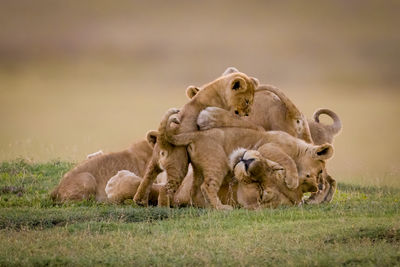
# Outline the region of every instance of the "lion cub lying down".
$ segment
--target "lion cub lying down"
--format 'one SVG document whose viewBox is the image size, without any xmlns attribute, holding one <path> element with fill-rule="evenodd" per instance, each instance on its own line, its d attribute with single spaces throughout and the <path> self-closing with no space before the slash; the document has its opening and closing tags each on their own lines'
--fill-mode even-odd
<svg viewBox="0 0 400 267">
<path fill-rule="evenodd" d="M 318 186 L 315 177 L 300 178 L 298 187 L 292 190 L 288 189 L 284 182 L 284 169 L 277 164 L 272 162 L 265 158 L 256 150 L 248 150 L 241 148 L 234 151 L 230 156 L 230 165 L 235 177 L 239 182 L 237 193 L 237 200 L 240 205 L 248 209 L 275 208 L 282 205 L 297 205 L 301 203 L 304 192 L 318 192 Z M 271 174 L 271 168 L 275 172 Z"/>
<path fill-rule="evenodd" d="M 65 174 L 59 183 L 50 194 L 53 201 L 63 202 L 73 200 L 81 200 L 93 197 L 100 202 L 107 200 L 105 189 L 108 180 L 120 170 L 128 170 L 140 175 L 144 175 L 144 172 L 152 153 L 154 144 L 151 143 L 153 139 L 150 132 L 147 140 L 138 141 L 123 151 L 103 154 L 98 152 L 88 155 L 87 159 Z"/>
</svg>

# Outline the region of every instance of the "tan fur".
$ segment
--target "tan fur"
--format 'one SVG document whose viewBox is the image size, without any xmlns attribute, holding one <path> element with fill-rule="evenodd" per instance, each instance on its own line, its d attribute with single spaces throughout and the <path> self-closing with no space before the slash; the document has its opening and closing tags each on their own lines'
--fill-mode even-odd
<svg viewBox="0 0 400 267">
<path fill-rule="evenodd" d="M 324 166 L 324 161 L 332 156 L 333 152 L 333 147 L 328 144 L 316 146 L 295 138 L 284 132 L 265 132 L 243 128 L 221 128 L 204 131 L 179 134 L 171 137 L 171 142 L 176 145 L 181 146 L 189 145 L 188 150 L 193 167 L 195 180 L 192 190 L 195 194 L 199 187 L 207 201 L 213 208 L 220 209 L 230 209 L 230 206 L 222 204 L 217 195 L 218 192 L 224 179 L 230 175 L 227 157 L 235 148 L 240 147 L 259 150 L 260 153 L 267 158 L 278 163 L 284 167 L 286 172 L 285 182 L 289 189 L 295 189 L 298 185 L 298 177 L 302 178 L 308 176 L 317 177 Z M 167 123 L 166 128 L 170 127 Z"/>
<path fill-rule="evenodd" d="M 135 174 L 127 170 L 123 170 L 118 172 L 115 176 L 111 177 L 106 186 L 105 191 L 107 195 L 107 199 L 111 202 L 116 203 L 121 203 L 127 199 L 132 199 L 138 188 L 142 179 Z M 153 184 L 151 188 L 149 196 L 149 205 L 157 205 L 159 189 L 161 185 Z"/>
<path fill-rule="evenodd" d="M 327 109 L 319 109 L 314 112 L 313 118 L 315 120 L 309 120 L 308 122 L 313 140 L 315 144 L 319 144 L 328 143 L 333 144 L 334 139 L 335 135 L 339 134 L 342 128 L 342 124 L 340 119 L 336 113 L 331 110 Z M 320 114 L 325 114 L 332 118 L 334 124 L 327 125 L 320 123 L 319 118 Z"/>
<path fill-rule="evenodd" d="M 301 203 L 304 192 L 314 192 L 318 190 L 317 185 L 317 181 L 315 177 L 301 178 L 299 185 L 296 189 L 291 190 L 287 188 L 283 180 L 284 172 L 281 166 L 268 160 L 255 150 L 238 149 L 231 154 L 231 168 L 239 182 L 237 193 L 237 199 L 240 205 L 248 209 L 275 208 L 282 205 L 297 205 Z"/>
<path fill-rule="evenodd" d="M 87 155 L 87 159 L 90 159 L 100 155 L 102 155 L 105 153 L 101 150 L 98 151 Z"/>
<path fill-rule="evenodd" d="M 269 85 L 261 85 L 256 90 L 253 107 L 249 117 L 239 118 L 228 113 L 223 110 L 212 107 L 206 109 L 199 114 L 198 120 L 198 124 L 201 130 L 222 127 L 239 127 L 263 130 L 279 130 L 284 131 L 307 142 L 316 144 L 333 143 L 333 139 L 341 130 L 341 122 L 339 117 L 332 111 L 328 109 L 318 109 L 313 116 L 314 120 L 306 120 L 304 115 L 298 109 L 279 89 Z M 312 196 L 314 200 L 312 203 L 317 203 L 317 199 L 329 202 L 332 200 L 336 187 L 336 181 L 330 176 L 327 173 L 320 185 L 323 189 L 316 193 Z M 319 122 L 319 114 L 325 114 L 330 116 L 334 122 L 332 125 L 325 125 Z M 188 96 L 194 96 L 197 92 L 192 88 L 188 88 L 192 92 L 186 92 Z M 235 68 L 228 68 L 223 75 L 237 71 Z"/>
<path fill-rule="evenodd" d="M 291 131 L 284 127 L 285 124 L 279 125 L 281 123 L 285 121 L 285 116 L 281 115 L 286 113 L 272 106 L 271 109 L 273 110 L 272 115 L 266 111 L 263 113 L 257 113 L 260 107 L 267 109 L 267 104 L 263 105 L 259 105 L 259 100 L 264 98 L 265 94 L 262 98 L 259 98 L 259 93 L 256 94 L 253 112 L 248 119 L 246 118 L 240 119 L 233 116 L 220 109 L 212 107 L 208 108 L 201 112 L 198 119 L 198 123 L 201 129 L 209 129 L 215 126 L 220 127 L 226 127 L 230 125 L 237 127 L 241 127 L 253 129 L 257 129 L 263 131 L 267 125 L 266 121 L 270 120 L 272 125 L 272 129 L 276 128 L 292 134 L 295 132 L 293 127 Z M 309 123 L 311 130 L 313 140 L 315 139 L 314 144 L 320 145 L 321 144 L 333 142 L 333 136 L 338 133 L 337 129 L 340 129 L 340 121 L 337 116 L 335 129 L 330 125 L 325 125 L 318 122 Z M 310 203 L 316 204 L 324 202 L 330 202 L 333 198 L 336 187 L 336 181 L 324 170 L 324 177 L 320 181 L 320 191 L 312 194 L 313 201 L 307 202 Z M 275 124 L 272 121 L 274 117 L 279 122 Z M 255 113 L 260 114 L 266 114 L 266 115 L 256 117 Z M 250 117 L 255 123 L 249 121 Z M 267 130 L 271 130 L 269 127 Z M 337 130 L 331 130 L 332 128 Z"/>
<path fill-rule="evenodd" d="M 193 131 L 197 130 L 197 118 L 200 111 L 209 106 L 215 106 L 237 114 L 241 116 L 246 115 L 251 111 L 254 95 L 254 91 L 258 84 L 252 79 L 242 73 L 233 73 L 229 75 L 223 76 L 208 84 L 204 85 L 194 97 L 186 104 L 182 108 L 178 115 L 175 109 L 166 117 L 170 119 L 162 123 L 172 126 L 169 132 L 162 131 L 165 127 L 160 125 L 158 141 L 154 149 L 153 155 L 143 180 L 133 200 L 140 205 L 146 205 L 149 186 L 153 183 L 156 175 L 164 169 L 167 173 L 167 178 L 166 191 L 168 199 L 159 204 L 164 205 L 170 205 L 178 188 L 187 172 L 188 162 L 187 152 L 185 147 L 175 147 L 169 143 L 171 135 Z M 174 116 L 169 116 L 175 112 Z"/>
<path fill-rule="evenodd" d="M 319 144 L 328 143 L 332 144 L 335 135 L 339 134 L 342 126 L 340 119 L 335 112 L 328 109 L 318 109 L 314 114 L 314 120 L 306 120 L 305 116 L 295 106 L 279 89 L 269 85 L 260 85 L 255 92 L 255 97 L 252 111 L 248 117 L 240 118 L 229 113 L 224 110 L 214 107 L 207 108 L 199 114 L 198 120 L 198 124 L 201 130 L 205 130 L 213 128 L 230 127 L 238 127 L 254 129 L 263 129 L 267 131 L 272 130 L 280 130 L 288 133 L 309 143 Z M 318 117 L 322 114 L 329 115 L 335 122 L 331 125 L 327 125 L 320 123 Z M 188 96 L 192 94 L 187 92 Z"/>
<path fill-rule="evenodd" d="M 123 151 L 98 155 L 84 161 L 64 175 L 59 184 L 51 193 L 51 198 L 55 201 L 62 202 L 70 200 L 78 200 L 87 199 L 92 196 L 96 198 L 97 201 L 104 201 L 107 199 L 105 189 L 108 180 L 120 170 L 129 170 L 141 176 L 143 175 L 147 164 L 150 159 L 152 152 L 152 147 L 145 139 L 134 144 L 129 148 Z"/>
</svg>

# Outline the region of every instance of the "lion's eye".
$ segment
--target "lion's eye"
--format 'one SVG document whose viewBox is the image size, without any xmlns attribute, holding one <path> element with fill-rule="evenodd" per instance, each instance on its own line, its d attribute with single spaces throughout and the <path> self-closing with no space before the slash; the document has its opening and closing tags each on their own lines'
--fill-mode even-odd
<svg viewBox="0 0 400 267">
<path fill-rule="evenodd" d="M 238 115 L 239 114 L 238 110 L 235 110 L 235 114 Z"/>
<path fill-rule="evenodd" d="M 295 121 L 297 122 L 298 125 L 300 122 L 300 120 Z"/>
<path fill-rule="evenodd" d="M 165 152 L 164 151 L 160 151 L 160 155 L 163 156 L 165 155 Z"/>
<path fill-rule="evenodd" d="M 305 176 L 308 178 L 310 178 L 310 175 L 308 174 Z"/>
<path fill-rule="evenodd" d="M 245 102 L 248 106 L 249 103 L 249 100 L 247 99 L 246 98 Z"/>
</svg>

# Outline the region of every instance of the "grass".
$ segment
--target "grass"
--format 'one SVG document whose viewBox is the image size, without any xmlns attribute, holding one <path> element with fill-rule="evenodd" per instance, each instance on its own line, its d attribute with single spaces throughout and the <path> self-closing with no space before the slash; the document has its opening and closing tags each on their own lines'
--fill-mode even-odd
<svg viewBox="0 0 400 267">
<path fill-rule="evenodd" d="M 172 209 L 136 207 L 129 202 L 124 205 L 98 204 L 91 200 L 60 205 L 52 203 L 48 197 L 49 190 L 56 185 L 59 179 L 73 164 L 57 161 L 41 164 L 18 160 L 0 163 L 0 266 L 23 265 L 37 266 L 48 265 L 206 265 L 323 265 L 400 265 L 400 189 L 394 188 L 340 184 L 333 202 L 325 205 L 296 207 L 257 211 L 237 210 L 226 212 L 192 208 Z"/>
</svg>

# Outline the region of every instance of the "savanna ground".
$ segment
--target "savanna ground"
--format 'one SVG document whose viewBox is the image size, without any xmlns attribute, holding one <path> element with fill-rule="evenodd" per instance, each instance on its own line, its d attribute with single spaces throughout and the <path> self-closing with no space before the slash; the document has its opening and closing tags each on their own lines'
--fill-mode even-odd
<svg viewBox="0 0 400 267">
<path fill-rule="evenodd" d="M 236 210 L 229 213 L 204 209 L 187 208 L 177 209 L 135 207 L 128 201 L 123 205 L 99 204 L 89 201 L 57 205 L 49 200 L 48 189 L 56 185 L 61 174 L 68 170 L 73 164 L 56 161 L 43 164 L 30 164 L 22 160 L 0 164 L 0 266 L 19 265 L 136 265 L 324 265 L 400 265 L 400 189 L 341 184 L 333 202 L 329 204 L 258 211 Z"/>
<path fill-rule="evenodd" d="M 400 68 L 399 1 L 309 1 L 305 4 L 299 1 L 212 1 L 192 2 L 151 0 L 151 4 L 139 1 L 120 1 L 116 4 L 108 1 L 7 1 L 1 2 L 0 19 L 0 265 L 121 265 L 125 263 L 139 265 L 209 264 L 246 265 L 400 265 L 400 202 L 400 120 Z M 145 136 L 147 130 L 156 129 L 163 113 L 170 107 L 180 107 L 186 102 L 185 89 L 188 85 L 201 85 L 216 78 L 227 66 L 234 66 L 265 83 L 274 84 L 283 90 L 309 118 L 315 109 L 322 107 L 330 108 L 341 116 L 344 129 L 335 141 L 335 156 L 328 164 L 329 171 L 340 183 L 333 202 L 329 204 L 258 211 L 236 210 L 228 213 L 189 208 L 181 209 L 138 208 L 128 202 L 124 205 L 97 204 L 91 201 L 58 205 L 53 204 L 48 197 L 49 190 L 57 184 L 63 173 L 96 150 L 116 151 Z"/>
</svg>

